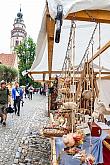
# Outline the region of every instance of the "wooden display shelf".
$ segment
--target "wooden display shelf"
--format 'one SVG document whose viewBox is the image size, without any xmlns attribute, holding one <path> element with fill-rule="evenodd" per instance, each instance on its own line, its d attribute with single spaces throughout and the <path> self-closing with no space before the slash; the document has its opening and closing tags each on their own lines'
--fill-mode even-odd
<svg viewBox="0 0 110 165">
<path fill-rule="evenodd" d="M 51 138 L 51 165 L 58 165 L 58 164 L 56 156 L 56 151 L 55 142 L 55 138 Z"/>
<path fill-rule="evenodd" d="M 58 165 L 56 156 L 56 152 L 55 141 L 55 137 L 51 137 L 53 138 L 50 138 L 51 148 L 51 165 Z M 51 112 L 50 114 L 50 123 L 52 123 L 53 118 L 53 114 Z"/>
</svg>

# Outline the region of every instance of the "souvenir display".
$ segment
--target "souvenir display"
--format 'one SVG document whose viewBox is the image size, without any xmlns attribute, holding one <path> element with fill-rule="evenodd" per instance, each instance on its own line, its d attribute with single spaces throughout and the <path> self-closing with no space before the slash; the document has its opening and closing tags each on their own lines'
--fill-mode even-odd
<svg viewBox="0 0 110 165">
<path fill-rule="evenodd" d="M 81 144 L 83 144 L 84 136 L 83 131 L 82 133 L 79 129 L 78 131 L 74 133 L 70 133 L 66 135 L 63 135 L 63 141 L 65 145 L 65 146 L 69 147 L 78 146 Z"/>
</svg>

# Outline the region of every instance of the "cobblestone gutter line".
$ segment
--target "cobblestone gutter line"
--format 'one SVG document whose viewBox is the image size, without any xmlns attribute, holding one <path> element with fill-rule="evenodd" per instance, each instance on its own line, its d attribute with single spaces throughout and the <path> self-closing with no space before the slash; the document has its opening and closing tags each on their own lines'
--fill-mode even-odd
<svg viewBox="0 0 110 165">
<path fill-rule="evenodd" d="M 34 153 L 41 150 L 42 150 L 42 147 L 39 145 L 44 143 L 44 146 L 50 146 L 50 144 L 41 137 L 40 136 L 38 133 L 41 127 L 47 123 L 48 122 L 48 118 L 46 116 L 45 106 L 47 102 L 47 99 L 48 98 L 37 95 L 35 95 L 32 101 L 26 100 L 24 106 L 21 111 L 21 115 L 20 117 L 13 115 L 13 117 L 10 115 L 8 115 L 7 125 L 6 128 L 3 128 L 0 124 L 0 165 L 12 165 L 16 160 L 19 155 L 16 154 L 19 154 L 20 152 L 20 156 L 23 156 L 22 152 L 25 153 L 26 149 L 25 147 L 21 153 L 21 148 L 19 147 L 28 146 L 27 150 L 29 154 L 28 153 L 27 157 L 30 158 L 30 155 L 34 155 L 33 157 L 37 155 L 37 156 L 39 155 Z M 37 140 L 38 143 L 39 139 L 42 139 L 42 143 L 41 140 L 38 144 L 39 148 L 38 147 L 36 152 L 35 149 L 32 153 L 34 154 L 30 154 L 29 151 L 33 144 L 32 140 L 33 138 Z M 27 163 L 23 163 L 27 165 L 30 165 L 29 162 Z M 46 152 L 47 156 L 48 155 L 47 153 L 47 149 Z M 20 162 L 21 164 L 19 165 L 24 165 Z M 38 163 L 36 164 L 39 165 L 40 163 L 39 161 L 39 164 Z M 32 136 L 36 136 L 36 138 L 34 137 Z M 19 157 L 22 158 L 24 157 Z"/>
<path fill-rule="evenodd" d="M 46 139 L 40 135 L 40 130 L 42 127 L 47 125 L 48 121 L 48 119 L 45 114 L 45 108 L 41 106 L 39 106 L 39 108 L 37 107 L 35 112 L 31 120 L 30 121 L 26 130 L 23 137 L 17 150 L 16 153 L 13 165 L 50 165 L 50 159 L 51 155 L 50 150 L 51 152 L 49 140 L 47 139 Z M 38 112 L 37 110 L 39 110 L 39 114 Z"/>
</svg>

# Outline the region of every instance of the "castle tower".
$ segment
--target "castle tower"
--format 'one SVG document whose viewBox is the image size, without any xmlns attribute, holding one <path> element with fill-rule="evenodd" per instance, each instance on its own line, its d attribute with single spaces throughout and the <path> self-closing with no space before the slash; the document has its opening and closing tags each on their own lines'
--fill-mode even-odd
<svg viewBox="0 0 110 165">
<path fill-rule="evenodd" d="M 24 25 L 23 15 L 21 11 L 21 9 L 20 7 L 20 12 L 17 13 L 17 17 L 15 18 L 13 26 L 13 30 L 11 32 L 11 40 L 10 49 L 11 53 L 12 53 L 16 52 L 14 50 L 16 46 L 20 45 L 20 43 L 24 40 L 27 35 L 26 28 L 25 23 Z"/>
</svg>

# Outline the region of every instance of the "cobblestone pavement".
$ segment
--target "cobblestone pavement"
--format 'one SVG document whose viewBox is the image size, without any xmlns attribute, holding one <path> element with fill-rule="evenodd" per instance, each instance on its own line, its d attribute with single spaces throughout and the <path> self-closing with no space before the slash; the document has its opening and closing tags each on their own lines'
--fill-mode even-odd
<svg viewBox="0 0 110 165">
<path fill-rule="evenodd" d="M 20 150 L 21 143 L 23 143 L 23 138 L 27 136 L 29 141 L 33 144 L 32 139 L 36 137 L 37 143 L 39 138 L 40 138 L 40 139 L 39 143 L 41 144 L 45 143 L 44 145 L 47 145 L 48 148 L 49 144 L 49 143 L 47 139 L 47 144 L 45 140 L 39 136 L 39 133 L 38 133 L 41 128 L 46 125 L 48 121 L 46 109 L 47 97 L 34 94 L 33 100 L 24 99 L 25 102 L 24 105 L 21 109 L 21 115 L 19 116 L 13 115 L 8 114 L 7 126 L 6 127 L 2 127 L 0 124 L 0 165 L 11 165 L 16 164 L 18 163 L 16 159 L 18 157 L 20 157 L 20 155 L 16 155 L 20 153 L 18 153 L 18 149 Z M 31 164 L 27 163 L 24 162 L 25 165 Z M 25 145 L 27 143 L 29 143 L 25 141 Z M 38 164 L 39 165 L 41 163 L 37 163 L 36 165 Z M 47 155 L 45 155 L 47 158 L 48 152 Z M 19 164 L 22 165 L 23 165 L 23 163 Z M 45 148 L 44 146 L 41 147 Z M 30 156 L 29 153 L 28 156 Z M 48 165 L 48 164 L 49 163 L 45 164 Z M 29 139 L 30 136 L 30 141 Z"/>
</svg>

